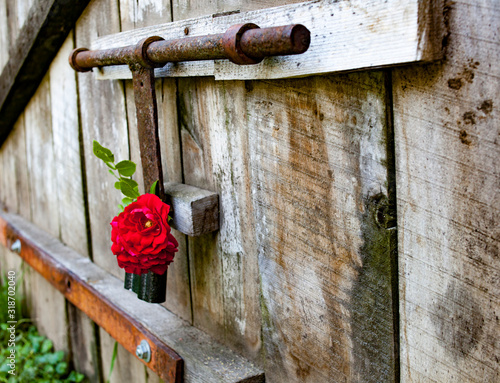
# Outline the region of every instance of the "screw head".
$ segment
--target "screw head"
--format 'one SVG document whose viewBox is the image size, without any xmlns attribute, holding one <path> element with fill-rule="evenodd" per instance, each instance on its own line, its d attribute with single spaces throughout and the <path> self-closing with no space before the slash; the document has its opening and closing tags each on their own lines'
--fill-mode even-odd
<svg viewBox="0 0 500 383">
<path fill-rule="evenodd" d="M 142 340 L 140 344 L 138 345 L 136 349 L 136 353 L 137 357 L 147 362 L 151 361 L 151 349 L 147 341 L 143 340 Z"/>
<path fill-rule="evenodd" d="M 17 240 L 11 245 L 11 251 L 15 252 L 19 254 L 21 251 L 21 241 L 19 239 L 15 239 Z"/>
</svg>

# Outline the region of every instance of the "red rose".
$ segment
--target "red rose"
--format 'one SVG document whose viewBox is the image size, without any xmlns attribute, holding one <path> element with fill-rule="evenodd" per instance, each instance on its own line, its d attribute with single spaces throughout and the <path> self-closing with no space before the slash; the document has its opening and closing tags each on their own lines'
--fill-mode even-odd
<svg viewBox="0 0 500 383">
<path fill-rule="evenodd" d="M 178 243 L 171 233 L 171 229 L 168 223 L 168 215 L 170 207 L 153 194 L 145 194 L 138 197 L 137 201 L 130 204 L 118 216 L 113 218 L 111 224 L 112 228 L 111 239 L 113 243 L 111 249 L 113 254 L 117 256 L 118 265 L 128 273 L 141 274 L 151 271 L 160 275 L 164 274 L 174 257 L 174 253 L 177 252 Z"/>
</svg>

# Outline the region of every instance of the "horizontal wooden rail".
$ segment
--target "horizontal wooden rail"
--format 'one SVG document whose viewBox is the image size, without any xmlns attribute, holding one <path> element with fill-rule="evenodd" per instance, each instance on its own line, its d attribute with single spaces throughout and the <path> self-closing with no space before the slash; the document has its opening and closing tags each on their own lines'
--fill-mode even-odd
<svg viewBox="0 0 500 383">
<path fill-rule="evenodd" d="M 124 289 L 121 281 L 32 224 L 17 215 L 0 212 L 0 243 L 10 249 L 13 243 L 19 239 L 21 243 L 20 256 L 65 296 L 73 304 L 88 315 L 92 320 L 106 331 L 127 350 L 135 355 L 136 347 L 143 339 L 148 342 L 152 351 L 152 357 L 150 362 L 141 361 L 167 382 L 247 382 L 264 382 L 263 372 L 248 361 L 215 341 L 208 335 L 190 325 L 159 305 L 142 302 L 131 292 Z"/>
<path fill-rule="evenodd" d="M 91 44 L 91 49 L 107 49 L 134 44 L 140 40 L 152 35 L 160 36 L 166 40 L 178 39 L 188 37 L 223 33 L 230 25 L 253 22 L 262 28 L 290 24 L 303 24 L 310 32 L 311 40 L 308 52 L 295 56 L 282 56 L 265 58 L 260 64 L 240 66 L 226 60 L 171 63 L 155 70 L 155 77 L 215 76 L 215 80 L 246 80 L 288 78 L 384 67 L 420 62 L 428 62 L 442 58 L 443 14 L 440 2 L 424 0 L 361 0 L 349 1 L 327 0 L 316 0 L 245 12 L 234 12 L 230 14 L 210 15 L 141 28 L 101 37 Z M 96 71 L 99 79 L 116 79 L 131 78 L 131 73 L 127 66 L 105 67 Z"/>
</svg>

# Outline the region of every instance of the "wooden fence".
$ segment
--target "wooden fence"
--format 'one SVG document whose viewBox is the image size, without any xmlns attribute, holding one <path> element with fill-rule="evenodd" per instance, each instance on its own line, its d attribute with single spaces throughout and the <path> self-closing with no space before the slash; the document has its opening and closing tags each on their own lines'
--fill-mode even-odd
<svg viewBox="0 0 500 383">
<path fill-rule="evenodd" d="M 157 335 L 184 358 L 185 381 L 258 381 L 281 382 L 495 382 L 500 380 L 499 310 L 500 138 L 499 83 L 500 4 L 496 1 L 389 1 L 314 1 L 305 5 L 295 1 L 92 0 L 81 14 L 0 149 L 0 202 L 5 210 L 0 238 L 8 245 L 6 222 L 27 231 L 42 229 L 41 237 L 63 263 L 66 258 L 90 264 L 110 287 L 124 276 L 110 250 L 110 222 L 121 199 L 105 166 L 92 155 L 92 139 L 112 148 L 117 158 L 140 162 L 132 83 L 119 73 L 76 73 L 68 66 L 68 56 L 74 47 L 94 47 L 114 40 L 105 36 L 128 31 L 129 39 L 144 28 L 172 22 L 196 34 L 226 18 L 260 17 L 248 21 L 266 23 L 266 14 L 280 14 L 268 8 L 282 5 L 330 10 L 337 23 L 353 20 L 352 29 L 381 32 L 399 25 L 416 25 L 416 36 L 433 43 L 423 50 L 419 39 L 410 53 L 395 49 L 401 58 L 384 62 L 387 52 L 364 64 L 343 56 L 326 63 L 318 56 L 318 67 L 338 66 L 312 74 L 295 69 L 293 80 L 276 69 L 266 78 L 266 69 L 241 69 L 245 80 L 227 80 L 235 74 L 223 63 L 210 67 L 167 68 L 156 81 L 163 167 L 166 181 L 196 186 L 219 194 L 220 230 L 196 238 L 174 232 L 181 246 L 168 272 L 167 302 L 162 307 L 124 299 L 121 292 L 115 302 L 150 333 Z M 23 286 L 30 312 L 41 332 L 53 339 L 56 348 L 68 351 L 77 369 L 96 382 L 104 381 L 111 363 L 114 339 L 78 308 L 79 302 L 59 290 L 7 248 L 0 246 L 1 270 L 24 269 Z M 4 0 L 0 2 L 0 67 L 7 68 L 34 15 L 65 0 Z M 121 345 L 111 382 L 157 382 L 161 378 Z M 366 34 L 349 33 L 348 24 L 336 49 L 348 44 L 362 44 Z M 393 36 L 395 45 L 407 36 L 403 32 Z M 293 19 L 291 11 L 276 17 Z M 238 367 L 245 366 L 245 375 L 238 375 Z M 190 18 L 205 21 L 203 28 Z M 5 69 L 0 77 L 12 79 Z M 234 367 L 224 369 L 232 357 Z M 68 248 L 57 253 L 61 242 Z"/>
</svg>

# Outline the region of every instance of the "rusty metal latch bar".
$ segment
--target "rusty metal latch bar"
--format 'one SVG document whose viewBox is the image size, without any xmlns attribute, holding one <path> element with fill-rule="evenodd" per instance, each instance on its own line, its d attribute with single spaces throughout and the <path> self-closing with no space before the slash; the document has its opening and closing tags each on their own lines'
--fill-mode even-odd
<svg viewBox="0 0 500 383">
<path fill-rule="evenodd" d="M 271 56 L 301 54 L 309 48 L 310 40 L 310 31 L 302 25 L 296 24 L 262 29 L 253 23 L 233 25 L 225 33 L 170 40 L 165 40 L 158 36 L 149 37 L 140 41 L 135 45 L 109 49 L 92 51 L 85 48 L 76 48 L 70 55 L 69 62 L 73 69 L 80 72 L 89 72 L 95 67 L 118 65 L 128 65 L 132 73 L 135 99 L 144 184 L 147 189 L 158 179 L 156 194 L 165 202 L 165 197 L 158 127 L 157 107 L 154 82 L 154 68 L 163 66 L 167 63 L 185 61 L 227 59 L 238 65 L 258 64 L 266 57 Z M 153 303 L 163 303 L 166 298 L 167 271 L 161 276 L 150 272 L 146 274 L 134 275 L 125 273 L 125 288 L 134 291 L 140 299 Z"/>
<path fill-rule="evenodd" d="M 94 67 L 117 65 L 141 64 L 146 67 L 160 67 L 170 62 L 228 59 L 237 64 L 244 65 L 259 63 L 264 58 L 270 56 L 302 54 L 308 49 L 310 42 L 310 31 L 302 25 L 298 24 L 277 27 L 261 28 L 254 24 L 249 23 L 231 26 L 225 33 L 168 40 L 164 40 L 158 37 L 156 41 L 149 41 L 146 45 L 144 40 L 135 45 L 110 49 L 90 51 L 86 48 L 76 48 L 70 56 L 70 64 L 76 70 L 82 72 L 89 71 Z"/>
</svg>

